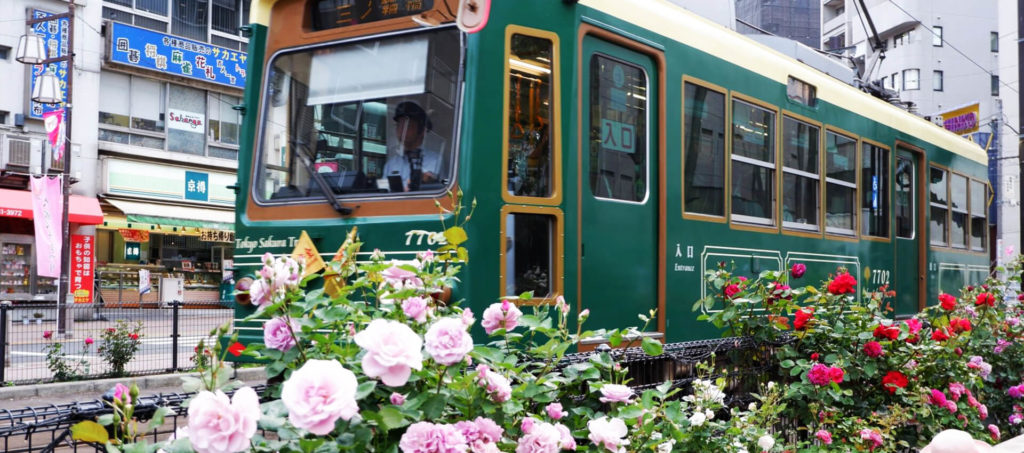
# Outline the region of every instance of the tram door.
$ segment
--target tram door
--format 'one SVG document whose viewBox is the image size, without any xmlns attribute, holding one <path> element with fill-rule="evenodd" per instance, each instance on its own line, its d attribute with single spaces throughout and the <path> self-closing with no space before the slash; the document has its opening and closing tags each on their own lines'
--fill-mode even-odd
<svg viewBox="0 0 1024 453">
<path fill-rule="evenodd" d="M 640 325 L 636 315 L 657 307 L 658 184 L 657 149 L 657 73 L 652 58 L 591 36 L 585 36 L 581 63 L 582 83 L 580 89 L 582 140 L 579 174 L 581 181 L 580 252 L 581 304 L 592 311 L 586 327 L 590 329 Z M 652 319 L 651 328 L 658 326 Z"/>
<path fill-rule="evenodd" d="M 895 222 L 896 230 L 894 270 L 894 281 L 897 294 L 897 313 L 910 313 L 921 309 L 920 289 L 923 277 L 921 273 L 921 250 L 923 235 L 918 220 L 919 215 L 920 191 L 919 171 L 920 161 L 919 156 L 904 149 L 898 149 L 896 158 L 894 191 L 895 199 Z"/>
</svg>

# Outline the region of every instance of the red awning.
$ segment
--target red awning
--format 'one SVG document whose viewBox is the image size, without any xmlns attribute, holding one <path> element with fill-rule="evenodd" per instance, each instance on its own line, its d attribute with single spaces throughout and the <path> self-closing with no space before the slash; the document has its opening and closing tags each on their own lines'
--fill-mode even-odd
<svg viewBox="0 0 1024 453">
<path fill-rule="evenodd" d="M 10 217 L 26 219 L 33 219 L 31 192 L 23 190 L 0 189 L 0 217 Z M 88 197 L 76 195 L 71 195 L 69 202 L 69 223 L 88 225 L 96 225 L 103 223 L 103 215 L 98 200 L 94 197 Z"/>
</svg>

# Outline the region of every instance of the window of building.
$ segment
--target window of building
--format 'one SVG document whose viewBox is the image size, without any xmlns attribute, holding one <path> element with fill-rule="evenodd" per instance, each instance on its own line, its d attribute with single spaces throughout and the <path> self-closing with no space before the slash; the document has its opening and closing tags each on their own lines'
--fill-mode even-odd
<svg viewBox="0 0 1024 453">
<path fill-rule="evenodd" d="M 899 74 L 897 73 L 892 73 L 890 77 L 890 85 L 891 89 L 898 90 L 900 89 L 900 85 L 898 79 Z"/>
<path fill-rule="evenodd" d="M 903 90 L 919 90 L 919 69 L 907 69 L 903 71 Z"/>
<path fill-rule="evenodd" d="M 10 116 L 10 112 L 6 111 L 0 111 L 0 125 L 6 125 L 8 121 L 8 117 Z"/>
<path fill-rule="evenodd" d="M 10 54 L 11 48 L 12 47 L 0 45 L 0 61 L 4 61 L 8 60 Z"/>
<path fill-rule="evenodd" d="M 720 216 L 724 216 L 725 194 L 725 94 L 691 83 L 685 83 L 684 114 L 684 206 L 685 212 Z"/>
<path fill-rule="evenodd" d="M 553 43 L 551 39 L 516 33 L 511 36 L 509 42 L 509 73 L 506 87 L 508 91 L 506 110 L 508 121 L 506 133 L 507 147 L 506 190 L 509 195 L 528 197 L 550 197 L 553 193 L 553 149 L 551 140 L 559 137 L 552 137 L 553 85 Z"/>
<path fill-rule="evenodd" d="M 999 91 L 1000 87 L 999 76 L 997 75 L 991 75 L 991 96 L 999 96 Z"/>
<path fill-rule="evenodd" d="M 988 187 L 984 182 L 972 179 L 970 182 L 970 236 L 970 249 L 976 251 L 986 251 L 988 226 L 986 215 L 987 211 L 988 192 Z"/>
<path fill-rule="evenodd" d="M 104 18 L 149 29 L 163 33 L 170 32 L 177 35 L 231 49 L 245 51 L 245 40 L 241 36 L 240 26 L 247 24 L 251 0 L 105 0 L 103 11 Z"/>
<path fill-rule="evenodd" d="M 890 83 L 888 77 L 882 77 L 881 80 L 881 84 L 883 88 L 888 88 L 890 87 L 889 84 Z"/>
<path fill-rule="evenodd" d="M 968 182 L 967 177 L 953 173 L 950 178 L 950 239 L 952 247 L 966 249 L 968 246 L 969 215 L 968 214 Z"/>
<path fill-rule="evenodd" d="M 166 34 L 168 24 L 165 20 L 161 20 L 141 14 L 136 14 L 120 9 L 103 6 L 102 11 L 103 18 L 122 23 L 129 24 Z"/>
<path fill-rule="evenodd" d="M 207 41 L 207 28 L 209 12 L 209 0 L 175 0 L 174 5 L 172 19 L 172 33 L 176 35 L 200 41 Z"/>
<path fill-rule="evenodd" d="M 226 145 L 238 147 L 241 116 L 239 112 L 234 109 L 234 105 L 241 103 L 238 97 L 217 93 L 209 93 L 208 105 L 209 109 L 209 115 L 207 132 L 210 146 L 209 152 L 211 156 L 233 159 L 237 158 L 237 148 L 233 149 L 220 147 L 214 145 Z"/>
<path fill-rule="evenodd" d="M 930 244 L 935 245 L 944 246 L 948 245 L 949 221 L 948 172 L 944 169 L 939 168 L 932 166 L 929 170 L 929 193 L 930 215 L 929 226 Z"/>
<path fill-rule="evenodd" d="M 648 152 L 647 129 L 647 75 L 642 68 L 595 54 L 591 59 L 590 99 L 592 108 L 590 117 L 591 143 L 589 176 L 591 193 L 596 197 L 636 202 L 645 201 L 647 193 L 647 156 Z M 611 140 L 603 140 L 601 134 L 610 134 Z"/>
<path fill-rule="evenodd" d="M 933 41 L 932 39 L 933 46 L 939 47 L 943 47 L 943 27 L 939 26 L 932 26 L 933 37 Z"/>
<path fill-rule="evenodd" d="M 237 34 L 240 24 L 241 0 L 212 0 L 211 23 L 212 29 L 226 33 L 233 34 Z"/>
<path fill-rule="evenodd" d="M 178 152 L 201 155 L 205 154 L 205 132 L 203 126 L 206 109 L 206 93 L 201 90 L 180 85 L 172 84 L 169 91 L 168 114 L 169 127 L 167 133 L 168 151 Z"/>
<path fill-rule="evenodd" d="M 847 235 L 854 235 L 856 226 L 855 218 L 856 214 L 856 140 L 833 132 L 826 132 L 826 197 L 825 202 L 826 232 Z"/>
<path fill-rule="evenodd" d="M 861 234 L 868 236 L 889 238 L 889 150 L 869 143 L 864 143 L 862 147 L 861 162 Z"/>
<path fill-rule="evenodd" d="M 991 52 L 999 52 L 999 36 L 998 32 L 990 32 L 990 48 Z"/>
<path fill-rule="evenodd" d="M 914 239 L 916 230 L 914 196 L 916 184 L 916 175 L 913 160 L 898 156 L 895 174 L 895 207 L 896 237 Z"/>
<path fill-rule="evenodd" d="M 733 218 L 740 221 L 771 225 L 775 224 L 775 112 L 735 99 L 732 107 L 732 210 Z"/>
<path fill-rule="evenodd" d="M 792 100 L 810 107 L 815 107 L 817 102 L 816 93 L 816 87 L 798 79 L 789 76 L 787 87 L 787 96 Z"/>
<path fill-rule="evenodd" d="M 819 220 L 820 169 L 819 164 L 820 146 L 820 127 L 787 117 L 783 118 L 783 156 L 782 160 L 783 170 L 782 194 L 783 226 L 798 229 L 818 231 Z"/>
<path fill-rule="evenodd" d="M 944 82 L 944 75 L 943 71 L 937 70 L 933 72 L 933 91 L 943 91 L 944 87 L 943 88 Z"/>
</svg>

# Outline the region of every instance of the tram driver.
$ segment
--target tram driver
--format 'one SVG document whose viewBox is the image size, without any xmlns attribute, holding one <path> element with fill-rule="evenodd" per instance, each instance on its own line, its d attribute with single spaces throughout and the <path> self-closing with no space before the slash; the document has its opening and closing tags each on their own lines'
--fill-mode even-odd
<svg viewBox="0 0 1024 453">
<path fill-rule="evenodd" d="M 436 150 L 424 149 L 423 144 L 426 133 L 432 129 L 432 124 L 427 114 L 420 105 L 412 101 L 403 101 L 397 105 L 393 117 L 398 145 L 395 149 L 389 152 L 383 170 L 383 175 L 387 179 L 391 191 L 418 191 L 423 183 L 438 183 L 441 163 L 440 153 Z"/>
</svg>

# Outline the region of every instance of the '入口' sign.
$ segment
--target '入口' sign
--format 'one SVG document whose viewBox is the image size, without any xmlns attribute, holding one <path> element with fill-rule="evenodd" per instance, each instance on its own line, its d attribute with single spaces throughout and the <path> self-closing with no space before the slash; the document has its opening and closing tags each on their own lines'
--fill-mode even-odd
<svg viewBox="0 0 1024 453">
<path fill-rule="evenodd" d="M 111 62 L 150 70 L 162 73 L 231 86 L 240 89 L 244 88 L 247 64 L 247 54 L 239 51 L 181 38 L 112 21 L 110 25 L 111 47 L 107 55 Z"/>
</svg>

